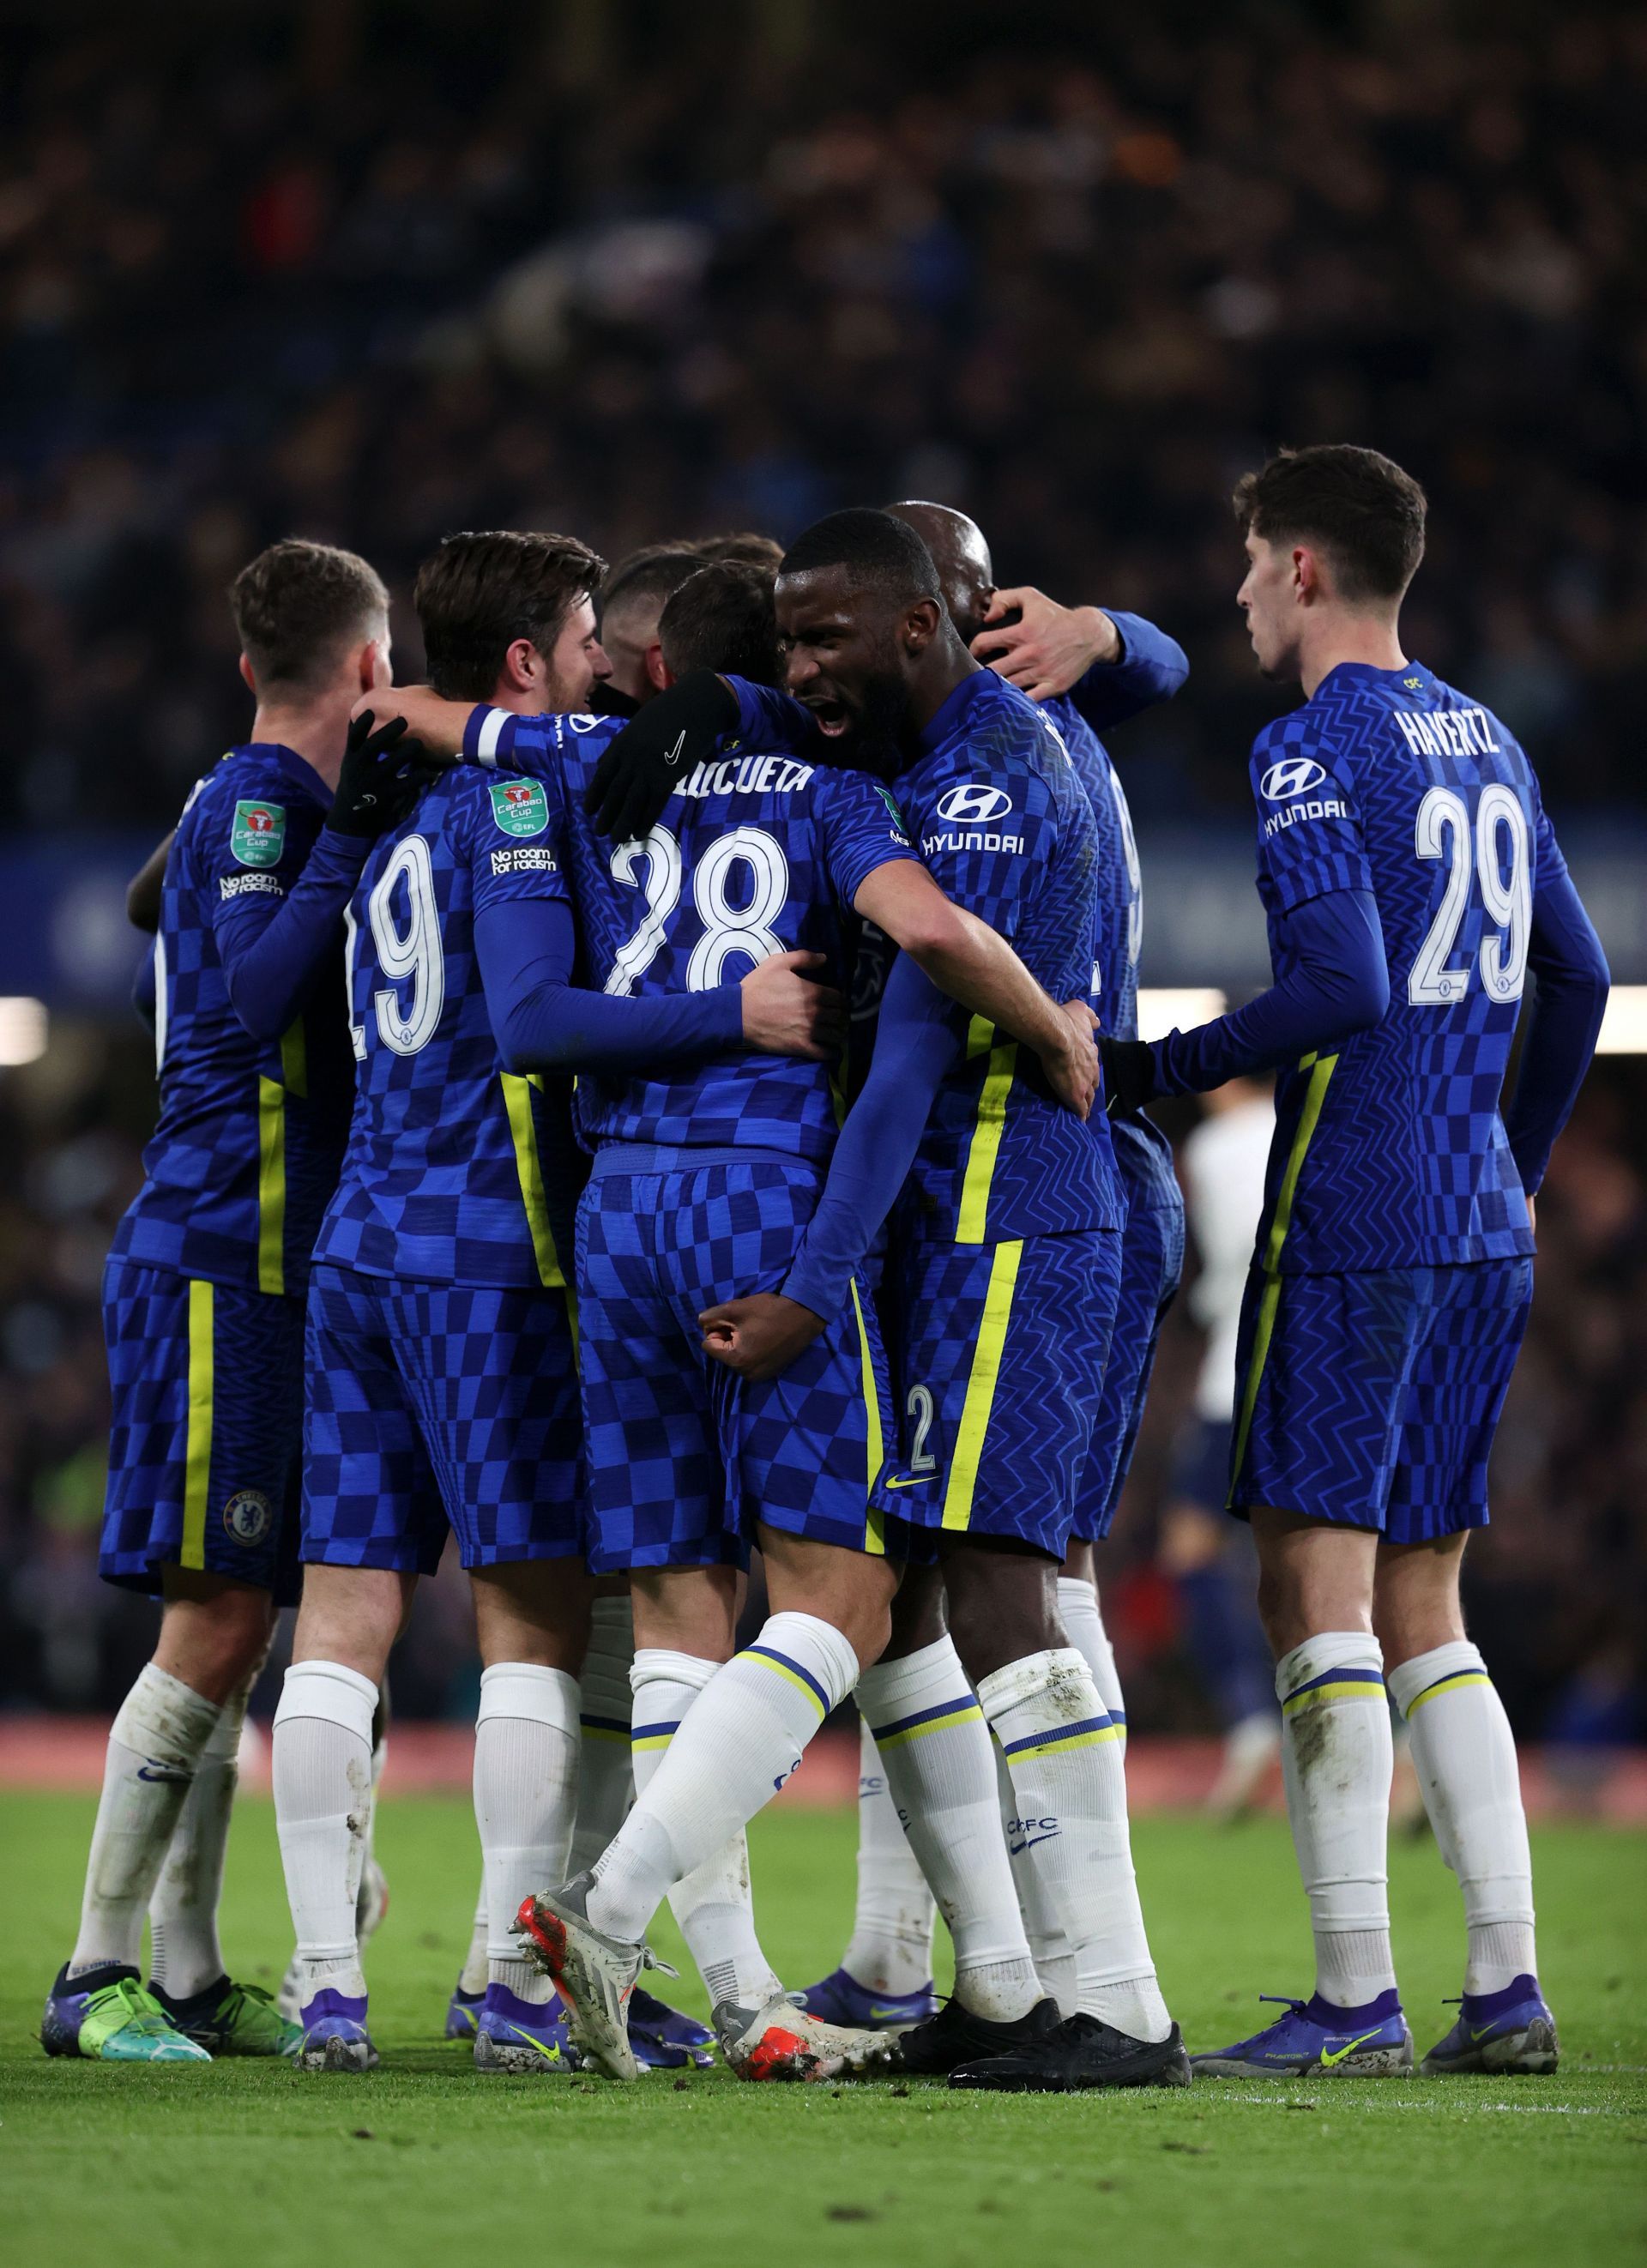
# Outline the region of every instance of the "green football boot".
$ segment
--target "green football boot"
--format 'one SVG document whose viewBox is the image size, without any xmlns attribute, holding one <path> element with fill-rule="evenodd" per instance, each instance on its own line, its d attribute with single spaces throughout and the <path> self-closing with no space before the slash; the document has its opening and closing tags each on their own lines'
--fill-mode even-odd
<svg viewBox="0 0 1647 2268">
<path fill-rule="evenodd" d="M 302 2040 L 302 2027 L 281 2016 L 269 1992 L 259 1986 L 233 1983 L 226 1976 L 214 1984 L 188 1998 L 174 1998 L 156 1984 L 150 1986 L 151 1995 L 173 2027 L 213 2057 L 272 2057 L 294 2055 Z"/>
<path fill-rule="evenodd" d="M 178 2029 L 158 2000 L 143 1988 L 136 1970 L 112 1967 L 87 1972 L 71 1984 L 61 1971 L 46 2002 L 40 2037 L 47 2054 L 116 2062 L 202 2063 L 212 2059 L 208 2050 Z"/>
</svg>

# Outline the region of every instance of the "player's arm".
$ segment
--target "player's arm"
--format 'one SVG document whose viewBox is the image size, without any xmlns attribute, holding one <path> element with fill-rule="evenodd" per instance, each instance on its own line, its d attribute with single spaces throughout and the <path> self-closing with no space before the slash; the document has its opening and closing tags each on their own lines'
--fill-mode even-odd
<svg viewBox="0 0 1647 2268">
<path fill-rule="evenodd" d="M 772 1377 L 793 1362 L 846 1301 L 853 1278 L 908 1175 L 937 1090 L 962 1049 L 951 1005 L 910 958 L 899 954 L 887 978 L 870 1072 L 835 1147 L 826 1184 L 781 1292 L 748 1295 L 705 1310 L 699 1316 L 703 1351 L 724 1366 L 756 1381 Z"/>
<path fill-rule="evenodd" d="M 477 904 L 474 939 L 492 1026 L 504 1066 L 513 1072 L 550 1069 L 620 1076 L 642 1075 L 700 1063 L 740 1049 L 825 1061 L 839 1051 L 845 1032 L 845 1005 L 841 994 L 802 973 L 825 965 L 823 954 L 788 952 L 768 958 L 735 986 L 641 998 L 610 995 L 575 984 L 576 932 L 571 908 L 563 899 L 533 897 Z"/>
<path fill-rule="evenodd" d="M 1017 586 L 995 592 L 984 627 L 972 643 L 972 653 L 1040 702 L 1067 692 L 1093 729 L 1102 732 L 1176 693 L 1188 675 L 1187 659 L 1176 642 L 1139 615 L 1091 607 L 1065 608 L 1033 586 Z"/>
<path fill-rule="evenodd" d="M 289 827 L 278 861 L 269 869 L 248 869 L 221 845 L 214 862 L 212 922 L 232 1005 L 241 1023 L 256 1039 L 274 1039 L 288 1028 L 336 939 L 336 929 L 374 840 L 405 816 L 431 776 L 421 748 L 398 720 L 374 730 L 369 712 L 352 721 L 336 791 L 325 822 L 312 830 L 303 820 Z"/>
<path fill-rule="evenodd" d="M 177 831 L 174 828 L 157 846 L 128 886 L 126 902 L 129 922 L 148 936 L 157 934 L 160 924 L 164 880 L 168 857 Z"/>
<path fill-rule="evenodd" d="M 1274 985 L 1239 1009 L 1186 1033 L 1176 1028 L 1164 1039 L 1145 1042 L 1099 1039 L 1108 1107 L 1113 1112 L 1131 1110 L 1158 1095 L 1206 1092 L 1234 1078 L 1271 1069 L 1311 1051 L 1327 1053 L 1347 1038 L 1379 1022 L 1389 1005 L 1388 971 L 1377 902 L 1370 891 L 1335 891 L 1296 907 L 1277 918 L 1279 976 Z"/>
<path fill-rule="evenodd" d="M 1536 982 L 1513 1094 L 1504 1110 L 1505 1132 L 1523 1187 L 1530 1201 L 1541 1185 L 1554 1145 L 1570 1114 L 1593 1053 L 1609 991 L 1610 975 L 1601 945 L 1569 873 L 1548 820 L 1540 811 L 1536 831 L 1535 878 L 1527 964 Z"/>
</svg>

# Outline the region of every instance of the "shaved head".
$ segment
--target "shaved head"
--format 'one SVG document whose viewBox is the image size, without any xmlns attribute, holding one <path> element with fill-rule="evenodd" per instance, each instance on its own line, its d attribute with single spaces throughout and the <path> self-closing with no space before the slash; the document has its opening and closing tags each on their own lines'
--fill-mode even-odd
<svg viewBox="0 0 1647 2268">
<path fill-rule="evenodd" d="M 989 546 L 976 523 L 962 512 L 932 502 L 908 501 L 887 506 L 889 513 L 913 529 L 924 542 L 937 569 L 946 609 L 960 637 L 968 644 L 982 628 L 995 585 Z"/>
</svg>

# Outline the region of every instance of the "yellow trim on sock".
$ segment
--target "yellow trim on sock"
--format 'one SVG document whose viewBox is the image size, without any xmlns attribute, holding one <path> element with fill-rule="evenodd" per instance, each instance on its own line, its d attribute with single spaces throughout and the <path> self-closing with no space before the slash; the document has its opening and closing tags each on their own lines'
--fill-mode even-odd
<svg viewBox="0 0 1647 2268">
<path fill-rule="evenodd" d="M 1415 1697 L 1406 1712 L 1408 1721 L 1420 1707 L 1433 1699 L 1450 1691 L 1468 1686 L 1491 1686 L 1491 1676 L 1484 1671 L 1466 1670 L 1452 1674 L 1439 1680 Z"/>
<path fill-rule="evenodd" d="M 1023 1240 L 1004 1241 L 996 1247 L 945 1497 L 941 1524 L 945 1530 L 965 1530 L 969 1525 L 980 1462 L 999 1375 L 1014 1290 L 1024 1249 Z"/>
<path fill-rule="evenodd" d="M 877 1746 L 881 1749 L 905 1744 L 927 1735 L 948 1730 L 982 1716 L 981 1707 L 974 1702 L 956 1708 L 930 1721 L 884 1734 L 878 1733 L 874 1735 Z"/>
</svg>

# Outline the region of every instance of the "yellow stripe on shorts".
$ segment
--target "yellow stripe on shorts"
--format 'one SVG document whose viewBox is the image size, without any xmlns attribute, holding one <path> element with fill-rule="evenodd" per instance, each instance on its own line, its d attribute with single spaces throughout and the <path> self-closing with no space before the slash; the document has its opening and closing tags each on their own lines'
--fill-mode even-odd
<svg viewBox="0 0 1647 2268">
<path fill-rule="evenodd" d="M 995 1027 L 988 1020 L 974 1015 L 969 1025 L 967 1049 L 968 1062 L 987 1053 L 989 1065 L 980 1094 L 960 1203 L 956 1241 L 963 1243 L 985 1243 L 990 1188 L 1003 1137 L 1008 1099 L 1015 1074 L 1017 1043 L 1010 1039 L 996 1042 Z"/>
<path fill-rule="evenodd" d="M 531 1089 L 542 1090 L 541 1076 L 500 1073 L 517 1165 L 518 1177 L 540 1281 L 546 1288 L 568 1288 L 554 1240 L 533 1115 Z M 569 1316 L 576 1336 L 576 1314 L 569 1299 Z"/>
<path fill-rule="evenodd" d="M 204 1568 L 205 1522 L 210 1484 L 214 1414 L 214 1363 L 215 1287 L 210 1281 L 188 1280 L 188 1358 L 184 1513 L 179 1563 L 184 1568 L 199 1570 Z"/>
<path fill-rule="evenodd" d="M 1022 1239 L 1000 1242 L 995 1251 L 945 1497 L 941 1524 L 945 1530 L 963 1530 L 969 1526 L 978 1470 L 999 1375 L 1015 1285 L 1024 1250 Z"/>
<path fill-rule="evenodd" d="M 286 1201 L 285 1130 L 286 1087 L 265 1076 L 259 1076 L 259 1190 L 258 1286 L 262 1292 L 277 1296 L 284 1293 L 283 1248 Z"/>
<path fill-rule="evenodd" d="M 862 1386 L 864 1399 L 867 1427 L 866 1492 L 872 1492 L 885 1460 L 884 1438 L 878 1388 L 857 1284 L 853 1278 L 850 1287 L 859 1339 Z M 871 1556 L 885 1556 L 884 1517 L 871 1502 L 866 1504 L 864 1552 Z"/>
</svg>

